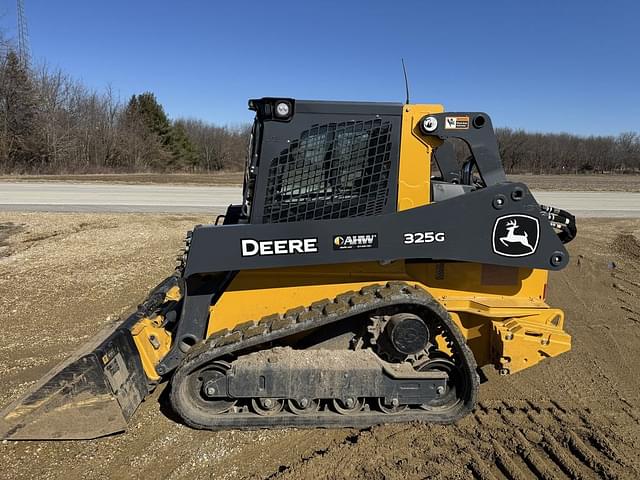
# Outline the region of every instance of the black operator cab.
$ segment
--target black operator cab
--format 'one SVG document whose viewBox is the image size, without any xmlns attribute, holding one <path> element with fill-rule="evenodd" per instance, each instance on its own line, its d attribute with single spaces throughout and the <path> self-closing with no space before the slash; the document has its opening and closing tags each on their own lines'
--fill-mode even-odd
<svg viewBox="0 0 640 480">
<path fill-rule="evenodd" d="M 393 103 L 309 101 L 280 98 L 263 98 L 249 100 L 249 108 L 256 112 L 252 131 L 243 189 L 242 216 L 251 223 L 283 223 L 301 221 L 377 215 L 396 211 L 402 105 Z"/>
</svg>

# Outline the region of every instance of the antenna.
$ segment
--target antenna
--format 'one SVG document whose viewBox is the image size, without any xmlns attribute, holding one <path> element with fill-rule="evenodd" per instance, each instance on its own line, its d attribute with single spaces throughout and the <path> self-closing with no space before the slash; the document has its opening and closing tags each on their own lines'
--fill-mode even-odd
<svg viewBox="0 0 640 480">
<path fill-rule="evenodd" d="M 405 104 L 409 104 L 409 87 L 407 74 L 404 60 L 405 59 L 401 58 L 402 65 L 405 83 L 406 95 L 406 99 Z"/>
<path fill-rule="evenodd" d="M 17 16 L 18 38 L 18 53 L 21 63 L 26 67 L 29 65 L 30 61 L 29 39 L 28 30 L 24 8 L 24 0 L 17 0 Z"/>
</svg>

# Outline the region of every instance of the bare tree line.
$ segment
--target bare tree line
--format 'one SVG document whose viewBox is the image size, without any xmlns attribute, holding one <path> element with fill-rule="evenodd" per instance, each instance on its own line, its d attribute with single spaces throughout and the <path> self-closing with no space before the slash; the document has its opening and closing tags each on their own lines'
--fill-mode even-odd
<svg viewBox="0 0 640 480">
<path fill-rule="evenodd" d="M 160 172 L 164 171 L 193 172 L 240 169 L 245 161 L 248 137 L 248 126 L 231 127 L 219 126 L 193 119 L 169 120 L 162 107 L 151 93 L 136 94 L 126 102 L 121 101 L 109 87 L 103 92 L 92 91 L 60 70 L 52 70 L 45 66 L 30 69 L 22 65 L 12 48 L 5 48 L 5 54 L 0 57 L 0 172 L 13 174 L 58 173 Z"/>
<path fill-rule="evenodd" d="M 501 155 L 505 169 L 509 173 L 640 173 L 640 135 L 635 132 L 626 132 L 615 136 L 593 136 L 585 137 L 563 133 L 529 133 L 522 130 L 514 130 L 507 128 L 501 128 L 496 131 Z"/>
<path fill-rule="evenodd" d="M 222 170 L 240 170 L 244 164 L 250 128 L 247 124 L 236 127 L 217 126 L 198 119 L 184 118 L 171 121 L 153 94 L 148 92 L 133 96 L 126 102 L 121 101 L 110 87 L 100 93 L 89 89 L 60 70 L 53 70 L 45 66 L 29 68 L 22 64 L 0 32 L 0 172 L 14 174 L 50 173 L 173 172 L 210 172 Z M 640 173 L 640 134 L 632 132 L 623 133 L 617 136 L 595 136 L 585 137 L 563 133 L 532 133 L 502 127 L 496 131 L 505 170 L 509 173 L 580 173 L 592 172 Z"/>
</svg>

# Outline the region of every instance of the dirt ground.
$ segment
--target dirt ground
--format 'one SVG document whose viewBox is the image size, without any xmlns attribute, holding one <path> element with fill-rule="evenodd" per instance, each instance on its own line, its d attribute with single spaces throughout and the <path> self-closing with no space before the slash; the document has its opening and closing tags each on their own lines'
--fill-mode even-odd
<svg viewBox="0 0 640 480">
<path fill-rule="evenodd" d="M 579 236 L 569 247 L 572 258 L 569 268 L 551 275 L 548 303 L 566 310 L 568 331 L 573 335 L 573 351 L 512 376 L 500 377 L 491 369 L 483 370 L 489 380 L 481 385 L 479 408 L 453 427 L 416 424 L 387 425 L 363 430 L 340 429 L 203 432 L 190 429 L 167 417 L 160 390 L 154 393 L 137 411 L 127 433 L 89 442 L 1 442 L 0 447 L 0 478 L 102 478 L 339 479 L 419 479 L 640 478 L 640 395 L 640 220 L 581 220 Z M 0 214 L 0 405 L 7 404 L 114 316 L 120 315 L 143 298 L 147 290 L 169 273 L 184 232 L 194 224 L 209 220 L 200 216 L 9 213 Z"/>
<path fill-rule="evenodd" d="M 219 185 L 241 185 L 243 180 L 243 172 L 221 172 L 210 174 L 152 174 L 148 173 L 136 174 L 107 174 L 85 175 L 40 175 L 20 176 L 0 175 L 0 181 L 48 181 L 81 182 L 131 183 L 174 184 Z M 508 175 L 509 180 L 524 182 L 533 190 L 605 191 L 615 191 L 640 192 L 640 175 L 602 175 L 598 174 L 580 175 L 575 174 L 555 175 L 527 175 Z"/>
</svg>

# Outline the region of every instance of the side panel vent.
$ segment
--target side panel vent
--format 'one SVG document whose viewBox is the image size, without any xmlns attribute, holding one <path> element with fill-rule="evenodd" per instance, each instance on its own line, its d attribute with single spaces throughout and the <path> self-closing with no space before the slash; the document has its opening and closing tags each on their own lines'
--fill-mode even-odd
<svg viewBox="0 0 640 480">
<path fill-rule="evenodd" d="M 392 148 L 391 123 L 380 119 L 365 121 L 354 121 L 316 125 L 302 132 L 299 139 L 291 141 L 290 146 L 270 163 L 262 223 L 276 223 L 375 215 L 382 213 L 389 199 L 389 183 L 391 167 L 391 152 Z"/>
</svg>

